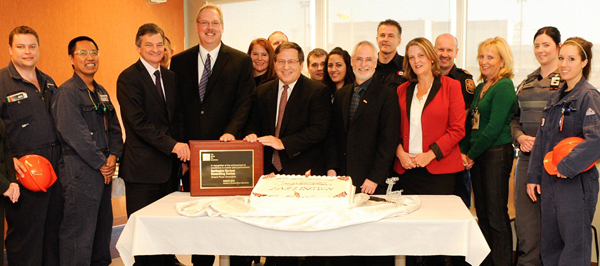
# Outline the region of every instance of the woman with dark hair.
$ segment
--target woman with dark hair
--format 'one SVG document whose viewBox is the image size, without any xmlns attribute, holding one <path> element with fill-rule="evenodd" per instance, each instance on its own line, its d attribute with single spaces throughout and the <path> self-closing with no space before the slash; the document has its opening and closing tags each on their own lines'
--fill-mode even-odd
<svg viewBox="0 0 600 266">
<path fill-rule="evenodd" d="M 353 84 L 355 79 L 354 73 L 353 73 L 351 65 L 351 57 L 347 51 L 339 47 L 335 47 L 327 56 L 326 62 L 327 70 L 324 76 L 324 83 L 332 90 L 332 95 L 336 93 L 334 92 L 346 85 Z"/>
<path fill-rule="evenodd" d="M 252 58 L 253 74 L 256 87 L 261 84 L 274 79 L 276 75 L 274 68 L 274 50 L 271 44 L 267 40 L 263 38 L 259 38 L 252 41 L 248 49 L 248 54 Z"/>
<path fill-rule="evenodd" d="M 599 192 L 598 171 L 594 164 L 600 156 L 600 99 L 600 93 L 587 81 L 591 69 L 592 55 L 592 43 L 578 37 L 566 39 L 557 55 L 561 77 L 565 82 L 551 98 L 543 112 L 540 127 L 534 143 L 527 178 L 527 192 L 532 201 L 536 201 L 541 196 L 541 257 L 544 265 L 591 265 L 591 225 L 595 211 Z M 545 160 L 546 155 L 560 142 L 568 137 L 578 137 L 583 139 L 559 160 L 555 160 L 556 156 L 550 156 L 552 160 Z"/>
<path fill-rule="evenodd" d="M 479 226 L 492 251 L 481 265 L 511 265 L 512 251 L 512 231 L 507 209 L 508 200 L 509 180 L 514 156 L 510 128 L 516 102 L 516 97 L 513 83 L 511 79 L 513 75 L 513 57 L 508 43 L 500 37 L 484 40 L 478 47 L 478 58 L 481 74 L 479 80 L 482 81 L 476 88 L 467 121 L 465 141 L 461 142 L 461 150 L 465 167 L 471 169 L 471 173 L 476 210 Z"/>
<path fill-rule="evenodd" d="M 519 147 L 515 172 L 515 205 L 516 213 L 515 224 L 518 241 L 517 265 L 542 265 L 540 253 L 540 229 L 540 206 L 538 202 L 532 202 L 527 194 L 527 173 L 530 155 L 540 123 L 543 111 L 548 101 L 562 84 L 558 67 L 558 54 L 561 44 L 561 36 L 559 30 L 554 27 L 542 27 L 534 34 L 534 55 L 541 66 L 527 76 L 517 88 L 517 97 L 518 105 L 511 123 L 511 133 L 515 147 Z"/>
</svg>

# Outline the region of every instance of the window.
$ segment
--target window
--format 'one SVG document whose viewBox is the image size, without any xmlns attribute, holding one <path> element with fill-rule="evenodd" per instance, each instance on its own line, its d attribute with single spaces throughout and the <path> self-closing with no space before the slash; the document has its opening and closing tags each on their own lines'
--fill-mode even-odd
<svg viewBox="0 0 600 266">
<path fill-rule="evenodd" d="M 487 38 L 499 36 L 507 40 L 511 47 L 515 60 L 515 76 L 512 81 L 517 85 L 531 72 L 539 66 L 533 54 L 533 36 L 537 29 L 546 26 L 556 26 L 561 32 L 563 41 L 572 36 L 580 36 L 593 43 L 600 43 L 600 36 L 596 32 L 600 25 L 596 12 L 600 9 L 600 0 L 577 0 L 569 2 L 554 0 L 425 0 L 418 1 L 397 0 L 253 0 L 216 0 L 215 4 L 220 5 L 224 13 L 224 43 L 245 52 L 250 42 L 259 37 L 267 38 L 273 31 L 283 31 L 290 40 L 299 44 L 307 55 L 313 48 L 319 47 L 329 51 L 338 45 L 351 53 L 354 45 L 361 40 L 367 40 L 375 43 L 376 32 L 378 23 L 388 18 L 397 20 L 403 28 L 401 45 L 397 49 L 403 56 L 406 43 L 417 37 L 425 37 L 433 42 L 439 34 L 448 32 L 455 35 L 465 27 L 465 44 L 461 43 L 457 65 L 470 71 L 475 77 L 479 76 L 478 63 L 476 57 L 478 44 Z M 600 48 L 596 45 L 593 49 L 594 56 L 590 82 L 600 88 Z M 187 0 L 188 17 L 195 17 L 199 5 L 193 1 Z M 188 29 L 189 46 L 197 44 L 194 25 L 187 25 Z M 466 24 L 459 23 L 463 18 L 456 14 L 466 14 Z"/>
</svg>

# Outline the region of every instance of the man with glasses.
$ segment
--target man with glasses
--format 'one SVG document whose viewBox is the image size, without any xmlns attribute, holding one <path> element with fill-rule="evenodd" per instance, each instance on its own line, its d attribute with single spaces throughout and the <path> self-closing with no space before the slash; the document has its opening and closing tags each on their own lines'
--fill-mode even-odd
<svg viewBox="0 0 600 266">
<path fill-rule="evenodd" d="M 251 102 L 249 97 L 255 86 L 253 75 L 252 61 L 247 54 L 230 47 L 222 43 L 221 39 L 224 28 L 222 11 L 219 7 L 211 4 L 206 4 L 199 9 L 196 20 L 196 26 L 200 44 L 174 56 L 171 62 L 171 70 L 177 74 L 178 82 L 178 89 L 181 95 L 184 117 L 186 140 L 211 140 L 232 141 L 241 137 L 241 131 L 246 122 Z M 184 190 L 189 191 L 189 178 L 183 178 Z"/>
<path fill-rule="evenodd" d="M 356 45 L 353 52 L 351 64 L 356 78 L 355 83 L 344 87 L 337 91 L 334 100 L 333 119 L 330 137 L 328 141 L 328 176 L 351 176 L 358 193 L 377 194 L 385 194 L 386 189 L 385 182 L 394 160 L 397 146 L 400 127 L 400 113 L 396 91 L 385 88 L 380 81 L 373 77 L 377 63 L 376 47 L 368 41 L 362 41 Z"/>
<path fill-rule="evenodd" d="M 323 141 L 329 129 L 331 118 L 331 97 L 330 92 L 324 84 L 312 80 L 301 74 L 304 57 L 302 50 L 295 42 L 284 42 L 275 50 L 275 68 L 278 78 L 259 86 L 256 91 L 256 95 L 245 132 L 247 136 L 243 139 L 252 142 L 259 142 L 265 146 L 264 173 L 302 174 L 311 169 L 313 174 L 325 174 L 322 152 Z"/>
<path fill-rule="evenodd" d="M 69 58 L 74 72 L 73 77 L 61 85 L 52 104 L 52 113 L 54 117 L 63 153 L 63 159 L 59 166 L 65 202 L 63 219 L 60 230 L 61 265 L 107 265 L 111 263 L 110 242 L 112 229 L 111 184 L 117 160 L 122 155 L 123 143 L 120 125 L 108 92 L 93 79 L 99 67 L 99 49 L 94 40 L 86 36 L 80 36 L 70 41 L 68 45 Z"/>
<path fill-rule="evenodd" d="M 10 145 L 14 158 L 14 165 L 18 176 L 23 176 L 26 167 L 17 160 L 21 157 L 30 154 L 36 154 L 42 156 L 50 161 L 54 169 L 57 170 L 61 152 L 55 126 L 50 111 L 50 105 L 57 89 L 53 79 L 35 67 L 39 59 L 39 38 L 37 33 L 31 28 L 27 26 L 19 26 L 12 30 L 9 36 L 9 51 L 11 60 L 6 68 L 0 69 L 0 118 L 4 121 Z M 59 265 L 59 230 L 63 207 L 61 187 L 60 180 L 56 182 L 45 192 L 34 192 L 24 188 L 20 189 L 21 195 L 17 202 L 5 204 L 5 211 L 8 228 L 5 242 L 8 261 L 8 265 Z"/>
<path fill-rule="evenodd" d="M 275 51 L 275 68 L 278 78 L 274 80 L 263 84 L 257 88 L 250 116 L 245 130 L 246 136 L 244 140 L 250 142 L 260 142 L 264 147 L 264 172 L 282 174 L 302 174 L 311 169 L 312 174 L 321 175 L 325 174 L 323 150 L 324 144 L 331 122 L 331 93 L 328 87 L 321 83 L 312 80 L 301 74 L 304 58 L 304 54 L 300 46 L 292 42 L 283 42 Z M 298 265 L 298 259 L 294 257 L 267 258 L 267 265 Z M 316 262 L 306 261 L 306 265 L 316 265 Z"/>
<path fill-rule="evenodd" d="M 149 204 L 177 190 L 178 178 L 181 173 L 181 162 L 187 162 L 190 158 L 189 146 L 183 140 L 183 126 L 179 95 L 176 89 L 176 74 L 160 65 L 164 51 L 164 31 L 155 24 L 149 23 L 141 26 L 136 35 L 136 45 L 140 56 L 139 60 L 120 74 L 117 81 L 117 96 L 121 109 L 121 115 L 126 133 L 126 139 L 123 157 L 119 170 L 119 174 L 125 182 L 126 194 L 126 204 L 128 216 Z M 174 255 L 165 255 L 161 256 L 135 256 L 135 265 L 172 265 L 176 263 Z"/>
<path fill-rule="evenodd" d="M 250 95 L 255 88 L 251 58 L 245 53 L 228 46 L 221 42 L 224 25 L 222 10 L 218 6 L 211 4 L 205 4 L 199 9 L 196 19 L 196 27 L 200 44 L 175 55 L 172 59 L 170 69 L 176 73 L 178 81 L 177 88 L 181 95 L 185 132 L 185 141 L 194 140 L 211 140 L 230 141 L 241 138 L 241 133 L 247 119 L 251 104 Z M 214 256 L 192 256 L 193 265 L 213 265 Z M 181 180 L 184 191 L 190 191 L 190 184 L 189 171 Z"/>
</svg>

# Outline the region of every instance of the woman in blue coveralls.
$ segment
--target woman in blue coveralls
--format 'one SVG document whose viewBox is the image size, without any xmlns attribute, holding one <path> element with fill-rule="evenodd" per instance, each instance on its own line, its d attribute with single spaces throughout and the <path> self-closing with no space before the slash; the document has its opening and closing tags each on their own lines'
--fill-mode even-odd
<svg viewBox="0 0 600 266">
<path fill-rule="evenodd" d="M 559 53 L 559 66 L 561 77 L 566 82 L 551 98 L 544 112 L 540 126 L 532 152 L 528 174 L 527 194 L 534 201 L 541 197 L 542 228 L 541 239 L 541 251 L 542 261 L 545 266 L 562 265 L 591 265 L 591 225 L 599 193 L 598 170 L 594 167 L 590 170 L 582 172 L 600 157 L 600 94 L 587 80 L 591 71 L 592 43 L 578 37 L 566 39 Z M 566 138 L 575 136 L 585 139 L 557 164 L 557 175 L 549 175 L 544 169 L 543 164 L 544 156 L 555 147 L 557 143 Z"/>
</svg>

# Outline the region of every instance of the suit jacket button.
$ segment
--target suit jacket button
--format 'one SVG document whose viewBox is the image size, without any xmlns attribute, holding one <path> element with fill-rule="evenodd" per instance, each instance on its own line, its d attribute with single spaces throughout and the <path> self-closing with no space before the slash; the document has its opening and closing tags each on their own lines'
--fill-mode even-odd
<svg viewBox="0 0 600 266">
<path fill-rule="evenodd" d="M 201 111 L 200 114 L 204 114 L 204 111 Z"/>
</svg>

